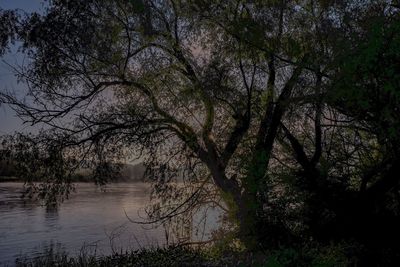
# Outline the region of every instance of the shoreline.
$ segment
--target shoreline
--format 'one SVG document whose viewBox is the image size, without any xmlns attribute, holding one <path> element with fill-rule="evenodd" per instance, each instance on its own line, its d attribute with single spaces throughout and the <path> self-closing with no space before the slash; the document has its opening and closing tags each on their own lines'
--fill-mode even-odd
<svg viewBox="0 0 400 267">
<path fill-rule="evenodd" d="M 25 183 L 25 181 L 13 176 L 0 176 L 0 184 L 3 183 L 8 183 L 12 182 L 19 183 Z M 149 183 L 141 179 L 118 179 L 120 180 L 111 181 L 107 182 L 107 184 L 122 183 Z M 85 179 L 81 180 L 72 180 L 71 183 L 80 183 L 95 184 L 94 181 L 92 181 L 88 179 Z M 38 183 L 42 182 L 40 181 L 34 181 L 32 182 Z"/>
</svg>

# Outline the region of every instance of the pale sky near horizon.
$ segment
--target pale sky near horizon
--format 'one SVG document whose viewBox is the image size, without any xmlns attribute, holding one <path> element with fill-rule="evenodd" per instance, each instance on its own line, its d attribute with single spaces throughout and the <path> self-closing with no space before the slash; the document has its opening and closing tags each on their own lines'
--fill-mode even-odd
<svg viewBox="0 0 400 267">
<path fill-rule="evenodd" d="M 11 51 L 0 58 L 0 90 L 10 90 L 20 92 L 25 90 L 26 86 L 22 83 L 18 83 L 11 69 L 7 64 L 14 65 L 22 63 L 23 57 L 21 54 L 16 52 L 16 47 L 14 46 L 10 49 Z M 22 131 L 26 132 L 35 131 L 35 128 L 31 127 L 28 125 L 23 125 L 21 120 L 16 115 L 14 111 L 9 107 L 5 105 L 0 105 L 0 135 L 6 134 L 10 134 L 16 131 Z M 0 9 L 18 9 L 29 13 L 36 12 L 42 12 L 44 9 L 44 1 L 40 0 L 0 0 Z"/>
</svg>

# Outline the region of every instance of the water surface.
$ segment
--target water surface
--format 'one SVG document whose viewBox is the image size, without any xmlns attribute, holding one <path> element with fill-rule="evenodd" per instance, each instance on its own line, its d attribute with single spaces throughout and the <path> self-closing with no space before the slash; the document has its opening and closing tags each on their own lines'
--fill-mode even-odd
<svg viewBox="0 0 400 267">
<path fill-rule="evenodd" d="M 47 208 L 36 202 L 28 202 L 19 198 L 22 187 L 22 183 L 0 183 L 0 266 L 6 263 L 13 267 L 16 258 L 22 255 L 37 256 L 47 248 L 54 246 L 73 255 L 80 253 L 82 248 L 91 253 L 95 252 L 99 255 L 127 249 L 137 249 L 147 246 L 156 246 L 165 244 L 165 230 L 161 227 L 155 229 L 131 223 L 126 216 L 125 211 L 132 220 L 142 220 L 138 214 L 144 215 L 143 209 L 149 202 L 149 186 L 143 183 L 121 183 L 108 185 L 105 192 L 91 184 L 77 184 L 77 192 L 57 208 Z"/>
</svg>

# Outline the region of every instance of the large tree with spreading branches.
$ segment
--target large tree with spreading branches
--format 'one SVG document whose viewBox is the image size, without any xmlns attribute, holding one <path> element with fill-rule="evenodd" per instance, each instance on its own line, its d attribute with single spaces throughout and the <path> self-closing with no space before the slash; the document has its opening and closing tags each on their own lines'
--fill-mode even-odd
<svg viewBox="0 0 400 267">
<path fill-rule="evenodd" d="M 159 200 L 150 211 L 151 221 L 164 221 L 184 213 L 203 203 L 218 205 L 228 214 L 237 237 L 250 249 L 304 240 L 310 237 L 319 240 L 331 240 L 337 238 L 355 238 L 361 242 L 371 243 L 382 237 L 396 240 L 400 233 L 395 226 L 399 219 L 399 115 L 399 7 L 386 1 L 140 1 L 55 0 L 50 2 L 44 15 L 33 14 L 16 18 L 8 35 L 21 41 L 21 50 L 29 57 L 28 64 L 14 68 L 18 77 L 28 84 L 29 89 L 24 99 L 10 91 L 1 93 L 2 102 L 10 104 L 27 123 L 46 125 L 45 130 L 31 144 L 45 144 L 54 155 L 65 160 L 64 168 L 91 161 L 97 163 L 100 182 L 105 182 L 101 171 L 110 169 L 110 162 L 133 155 L 143 160 L 148 168 L 148 178 L 155 182 L 154 192 Z M 61 177 L 59 173 L 49 181 L 57 184 Z M 172 186 L 182 180 L 187 187 Z M 378 219 L 386 218 L 387 226 Z"/>
</svg>

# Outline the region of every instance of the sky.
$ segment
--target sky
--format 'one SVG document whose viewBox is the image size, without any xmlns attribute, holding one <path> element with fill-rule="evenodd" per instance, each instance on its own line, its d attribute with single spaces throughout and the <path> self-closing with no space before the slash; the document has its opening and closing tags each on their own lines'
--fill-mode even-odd
<svg viewBox="0 0 400 267">
<path fill-rule="evenodd" d="M 26 87 L 25 83 L 18 83 L 10 67 L 7 65 L 17 65 L 24 61 L 24 57 L 19 52 L 18 54 L 14 45 L 7 54 L 0 58 L 0 90 L 11 90 L 19 92 L 24 92 Z M 0 105 L 0 135 L 6 134 L 10 134 L 16 131 L 22 131 L 26 132 L 35 131 L 35 129 L 26 124 L 22 124 L 22 122 L 11 108 L 5 105 Z M 0 0 L 0 9 L 19 9 L 29 13 L 34 12 L 42 12 L 44 9 L 44 3 L 40 0 Z"/>
</svg>

